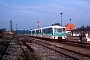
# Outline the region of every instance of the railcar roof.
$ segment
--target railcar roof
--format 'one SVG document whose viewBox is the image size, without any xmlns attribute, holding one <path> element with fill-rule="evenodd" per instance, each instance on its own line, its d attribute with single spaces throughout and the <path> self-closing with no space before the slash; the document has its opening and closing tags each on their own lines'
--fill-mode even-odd
<svg viewBox="0 0 90 60">
<path fill-rule="evenodd" d="M 47 26 L 49 27 L 45 27 L 42 29 L 47 28 L 65 28 L 67 27 L 59 26 Z"/>
<path fill-rule="evenodd" d="M 39 30 L 43 28 L 38 28 L 40 29 L 35 29 L 29 31 Z"/>
<path fill-rule="evenodd" d="M 57 26 L 50 26 L 37 29 L 29 30 L 30 31 L 39 30 L 40 29 L 51 28 L 65 28 L 67 27 L 59 26 L 55 25 Z"/>
</svg>

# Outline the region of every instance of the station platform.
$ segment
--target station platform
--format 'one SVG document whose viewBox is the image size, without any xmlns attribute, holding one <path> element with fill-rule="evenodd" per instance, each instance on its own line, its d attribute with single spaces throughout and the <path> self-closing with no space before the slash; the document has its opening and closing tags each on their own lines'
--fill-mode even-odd
<svg viewBox="0 0 90 60">
<path fill-rule="evenodd" d="M 80 42 L 82 41 L 80 40 L 79 37 L 68 36 L 67 39 L 67 40 Z M 87 41 L 87 39 L 85 37 L 84 40 L 85 38 L 84 42 L 86 43 L 90 43 L 90 41 Z"/>
</svg>

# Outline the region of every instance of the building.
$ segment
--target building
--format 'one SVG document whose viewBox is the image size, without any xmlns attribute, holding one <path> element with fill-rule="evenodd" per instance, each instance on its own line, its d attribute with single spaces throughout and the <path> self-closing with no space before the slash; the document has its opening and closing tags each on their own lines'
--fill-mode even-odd
<svg viewBox="0 0 90 60">
<path fill-rule="evenodd" d="M 66 29 L 66 33 L 71 32 L 70 30 L 76 29 L 76 26 L 73 24 L 68 23 L 65 25 Z"/>
<path fill-rule="evenodd" d="M 79 28 L 71 30 L 71 35 L 77 37 L 83 33 L 86 35 L 84 36 L 86 41 L 90 41 L 90 26 L 89 28 L 85 27 L 86 28 Z"/>
<path fill-rule="evenodd" d="M 65 25 L 66 29 L 66 31 L 73 30 L 71 29 L 76 29 L 76 26 L 73 24 L 68 23 L 68 24 Z"/>
</svg>

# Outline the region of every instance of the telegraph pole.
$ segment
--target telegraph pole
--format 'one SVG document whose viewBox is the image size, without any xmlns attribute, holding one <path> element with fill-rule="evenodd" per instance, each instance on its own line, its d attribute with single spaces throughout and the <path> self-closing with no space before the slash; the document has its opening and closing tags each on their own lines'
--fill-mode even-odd
<svg viewBox="0 0 90 60">
<path fill-rule="evenodd" d="M 71 18 L 70 20 L 70 32 L 71 30 Z M 70 37 L 71 39 L 71 35 L 70 33 Z"/>
<path fill-rule="evenodd" d="M 13 31 L 12 28 L 12 20 L 10 20 L 10 25 L 11 33 Z"/>
<path fill-rule="evenodd" d="M 38 20 L 37 24 L 38 22 L 38 30 L 40 27 L 40 22 Z"/>
<path fill-rule="evenodd" d="M 40 21 L 36 22 L 38 23 L 38 30 L 40 27 Z"/>
</svg>

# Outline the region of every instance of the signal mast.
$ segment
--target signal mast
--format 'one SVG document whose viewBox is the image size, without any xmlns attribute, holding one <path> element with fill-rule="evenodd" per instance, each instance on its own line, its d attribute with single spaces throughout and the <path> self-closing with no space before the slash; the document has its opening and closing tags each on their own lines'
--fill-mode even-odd
<svg viewBox="0 0 90 60">
<path fill-rule="evenodd" d="M 36 22 L 38 23 L 38 30 L 40 27 L 40 21 Z"/>
</svg>

